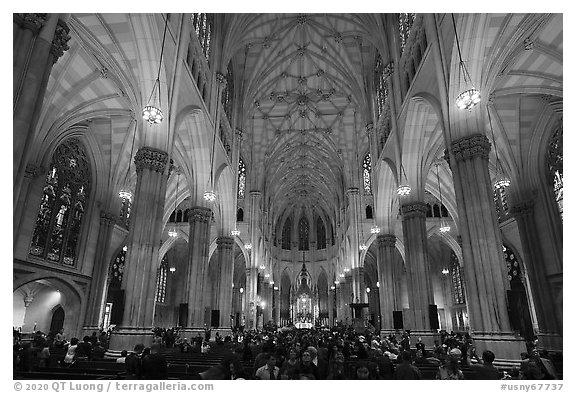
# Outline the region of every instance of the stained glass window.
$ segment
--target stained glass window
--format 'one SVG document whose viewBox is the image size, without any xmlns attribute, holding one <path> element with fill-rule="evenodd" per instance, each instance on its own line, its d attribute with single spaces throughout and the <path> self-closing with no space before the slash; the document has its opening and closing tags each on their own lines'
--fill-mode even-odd
<svg viewBox="0 0 576 393">
<path fill-rule="evenodd" d="M 168 268 L 168 263 L 165 256 L 158 269 L 157 275 L 156 292 L 155 297 L 155 301 L 160 303 L 164 303 L 166 299 L 166 287 Z"/>
<path fill-rule="evenodd" d="M 499 188 L 494 188 L 493 198 L 496 209 L 496 211 L 499 221 L 503 221 L 508 218 L 509 214 L 509 209 L 507 199 L 506 187 L 501 187 Z"/>
<path fill-rule="evenodd" d="M 378 117 L 380 117 L 384 111 L 386 101 L 388 94 L 387 86 L 386 82 L 386 78 L 384 74 L 384 65 L 382 61 L 380 54 L 378 54 L 376 59 L 375 70 L 375 74 L 374 83 L 376 91 L 376 106 Z"/>
<path fill-rule="evenodd" d="M 318 217 L 316 226 L 317 232 L 317 249 L 325 249 L 326 247 L 326 232 L 325 227 L 323 221 L 320 217 Z"/>
<path fill-rule="evenodd" d="M 289 218 L 285 221 L 282 233 L 282 249 L 290 250 L 291 248 L 291 226 L 292 224 L 290 218 Z"/>
<path fill-rule="evenodd" d="M 553 186 L 553 189 L 560 214 L 561 218 L 563 218 L 563 127 L 561 125 L 551 138 L 548 149 L 548 165 L 550 181 Z"/>
<path fill-rule="evenodd" d="M 516 282 L 522 282 L 521 266 L 519 261 L 510 247 L 503 245 L 503 249 L 504 257 L 507 268 L 508 276 L 507 276 L 512 286 Z"/>
<path fill-rule="evenodd" d="M 86 206 L 90 183 L 90 168 L 85 149 L 78 139 L 72 138 L 59 145 L 53 155 L 49 171 L 47 175 L 40 206 L 32 238 L 30 254 L 54 262 L 72 266 L 75 265 L 77 248 L 81 229 L 82 220 Z"/>
<path fill-rule="evenodd" d="M 245 195 L 246 181 L 246 167 L 242 158 L 239 159 L 238 172 L 238 189 L 237 198 L 240 199 L 244 199 Z"/>
<path fill-rule="evenodd" d="M 127 248 L 123 247 L 117 254 L 112 263 L 110 274 L 111 275 L 110 280 L 110 288 L 120 289 L 123 278 L 123 273 L 125 268 L 126 258 L 126 252 Z"/>
<path fill-rule="evenodd" d="M 203 53 L 208 61 L 210 56 L 211 42 L 211 35 L 213 28 L 213 14 L 197 13 L 192 15 L 192 23 L 203 51 Z"/>
<path fill-rule="evenodd" d="M 400 36 L 401 54 L 403 51 L 410 34 L 411 29 L 413 25 L 416 13 L 398 13 L 399 19 L 399 30 Z"/>
<path fill-rule="evenodd" d="M 129 228 L 131 209 L 131 198 L 123 197 L 121 199 L 121 206 L 120 213 L 119 218 L 120 216 L 120 221 L 123 223 L 126 228 Z"/>
<path fill-rule="evenodd" d="M 364 190 L 365 194 L 370 195 L 372 194 L 371 183 L 371 157 L 369 152 L 364 158 L 362 165 L 363 169 L 363 180 Z"/>
<path fill-rule="evenodd" d="M 304 217 L 302 217 L 299 222 L 299 250 L 305 250 L 303 251 L 309 250 L 309 225 L 308 220 Z"/>
<path fill-rule="evenodd" d="M 232 63 L 230 62 L 227 68 L 227 73 L 225 76 L 227 82 L 222 92 L 221 97 L 221 102 L 225 113 L 230 123 L 231 119 L 232 103 L 234 88 L 233 81 L 232 66 L 231 68 Z"/>
<path fill-rule="evenodd" d="M 452 282 L 453 292 L 452 290 L 454 304 L 465 304 L 465 297 L 464 286 L 463 273 L 461 267 L 457 258 L 454 252 L 452 250 L 450 260 L 450 274 Z"/>
</svg>

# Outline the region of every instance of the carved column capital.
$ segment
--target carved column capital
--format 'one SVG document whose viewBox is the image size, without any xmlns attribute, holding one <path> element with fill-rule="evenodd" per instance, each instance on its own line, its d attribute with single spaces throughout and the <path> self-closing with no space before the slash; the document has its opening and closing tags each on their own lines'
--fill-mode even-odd
<svg viewBox="0 0 576 393">
<path fill-rule="evenodd" d="M 489 154 L 491 147 L 489 140 L 485 135 L 480 134 L 476 134 L 461 138 L 452 142 L 451 147 L 454 157 L 456 161 L 462 161 L 478 157 L 488 160 Z"/>
<path fill-rule="evenodd" d="M 531 199 L 527 200 L 525 200 L 518 203 L 513 206 L 510 210 L 510 212 L 513 216 L 518 217 L 525 216 L 533 214 L 534 208 L 534 201 Z"/>
<path fill-rule="evenodd" d="M 24 176 L 28 178 L 32 179 L 36 178 L 41 175 L 45 172 L 45 169 L 41 166 L 30 163 L 26 165 Z"/>
<path fill-rule="evenodd" d="M 192 223 L 194 222 L 207 223 L 210 221 L 211 215 L 211 209 L 203 207 L 195 206 L 196 207 L 191 207 L 188 214 L 189 222 Z"/>
<path fill-rule="evenodd" d="M 384 247 L 388 247 L 392 248 L 395 247 L 396 239 L 397 239 L 395 235 L 391 234 L 382 234 L 377 237 L 377 240 L 379 245 Z"/>
<path fill-rule="evenodd" d="M 424 202 L 411 202 L 413 203 L 408 203 L 401 206 L 401 210 L 403 218 L 407 219 L 419 217 L 426 218 L 427 206 Z"/>
<path fill-rule="evenodd" d="M 168 163 L 168 155 L 166 152 L 150 147 L 145 146 L 140 148 L 136 154 L 134 160 L 136 167 L 137 173 L 142 171 L 145 168 L 150 169 L 148 170 L 159 172 L 163 172 L 166 167 Z"/>
<path fill-rule="evenodd" d="M 52 43 L 51 47 L 50 52 L 53 56 L 53 64 L 69 49 L 68 42 L 71 38 L 69 34 L 70 30 L 65 21 L 59 20 L 57 24 L 55 34 Z"/>
<path fill-rule="evenodd" d="M 35 35 L 39 33 L 40 30 L 45 23 L 47 18 L 47 13 L 27 13 L 25 14 L 21 14 L 21 18 L 17 18 L 21 21 L 21 25 L 23 28 L 31 30 Z M 16 16 L 15 19 L 16 21 Z"/>
<path fill-rule="evenodd" d="M 102 210 L 100 213 L 100 223 L 103 225 L 114 225 L 117 219 L 117 216 L 113 213 Z"/>
<path fill-rule="evenodd" d="M 216 243 L 218 248 L 227 249 L 232 249 L 232 248 L 234 244 L 234 239 L 230 237 L 219 237 L 216 239 Z"/>
</svg>

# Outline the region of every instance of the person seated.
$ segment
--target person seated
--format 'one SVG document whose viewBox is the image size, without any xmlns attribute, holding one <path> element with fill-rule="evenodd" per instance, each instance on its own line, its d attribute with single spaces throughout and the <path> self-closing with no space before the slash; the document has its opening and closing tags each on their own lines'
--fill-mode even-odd
<svg viewBox="0 0 576 393">
<path fill-rule="evenodd" d="M 188 353 L 192 351 L 192 345 L 189 343 L 187 338 L 184 338 L 180 343 L 179 345 L 181 354 L 182 353 Z"/>
<path fill-rule="evenodd" d="M 208 341 L 203 341 L 202 345 L 201 346 L 201 353 L 204 354 L 208 354 L 208 353 L 210 350 L 210 344 L 209 346 Z"/>
<path fill-rule="evenodd" d="M 482 362 L 477 364 L 470 365 L 470 369 L 475 370 L 475 379 L 480 380 L 496 380 L 500 379 L 500 374 L 498 369 L 492 365 L 495 358 L 495 354 L 489 350 L 487 350 L 482 353 Z"/>
<path fill-rule="evenodd" d="M 79 343 L 76 352 L 76 358 L 79 360 L 87 360 L 91 358 L 92 352 L 92 344 L 89 336 L 83 336 L 83 341 Z"/>
<path fill-rule="evenodd" d="M 116 359 L 116 363 L 120 363 L 125 364 L 127 355 L 128 355 L 128 351 L 126 350 L 122 350 L 122 351 L 119 358 Z"/>
<path fill-rule="evenodd" d="M 142 357 L 142 375 L 143 379 L 152 379 L 156 380 L 161 379 L 165 379 L 167 376 L 167 363 L 166 359 L 163 355 L 159 353 L 160 349 L 160 344 L 152 344 L 150 348 L 150 353 Z"/>
<path fill-rule="evenodd" d="M 393 379 L 398 380 L 418 380 L 422 379 L 420 371 L 417 367 L 412 364 L 412 356 L 411 352 L 407 351 L 403 351 L 401 356 L 402 362 L 397 365 L 393 375 Z"/>
<path fill-rule="evenodd" d="M 256 379 L 265 380 L 277 380 L 281 378 L 279 376 L 280 370 L 276 365 L 276 359 L 275 355 L 271 353 L 267 353 L 265 356 L 266 364 L 259 368 L 257 370 L 255 374 Z"/>
<path fill-rule="evenodd" d="M 101 344 L 102 343 L 98 342 L 97 343 L 94 348 L 92 348 L 91 360 L 100 360 L 104 359 L 106 350 Z"/>
<path fill-rule="evenodd" d="M 450 350 L 449 354 L 444 365 L 439 367 L 438 373 L 436 375 L 436 379 L 443 380 L 460 380 L 464 379 L 463 372 L 460 370 L 459 363 L 462 353 L 458 348 L 453 348 L 455 349 Z"/>
</svg>

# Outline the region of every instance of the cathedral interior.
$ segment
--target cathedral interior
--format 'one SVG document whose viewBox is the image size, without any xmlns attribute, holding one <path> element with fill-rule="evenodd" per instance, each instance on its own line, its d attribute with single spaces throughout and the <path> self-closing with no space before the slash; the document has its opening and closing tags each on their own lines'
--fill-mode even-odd
<svg viewBox="0 0 576 393">
<path fill-rule="evenodd" d="M 68 337 L 81 337 L 99 329 L 113 328 L 111 349 L 119 349 L 150 341 L 152 328 L 177 326 L 191 335 L 207 326 L 225 333 L 236 327 L 261 330 L 267 324 L 302 327 L 345 325 L 369 327 L 384 334 L 408 329 L 431 345 L 439 330 L 469 332 L 479 348 L 499 346 L 500 357 L 516 357 L 526 340 L 537 337 L 540 347 L 561 351 L 563 332 L 563 14 L 418 14 L 128 14 L 104 14 L 13 14 L 13 327 L 23 333 L 65 330 Z"/>
</svg>

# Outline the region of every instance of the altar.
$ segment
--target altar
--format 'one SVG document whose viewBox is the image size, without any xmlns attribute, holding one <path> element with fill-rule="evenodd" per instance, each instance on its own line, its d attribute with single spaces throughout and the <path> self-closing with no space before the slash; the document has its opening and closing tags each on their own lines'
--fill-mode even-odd
<svg viewBox="0 0 576 393">
<path fill-rule="evenodd" d="M 298 329 L 310 329 L 314 326 L 313 325 L 312 323 L 303 322 L 299 322 L 295 324 L 295 327 Z"/>
</svg>

